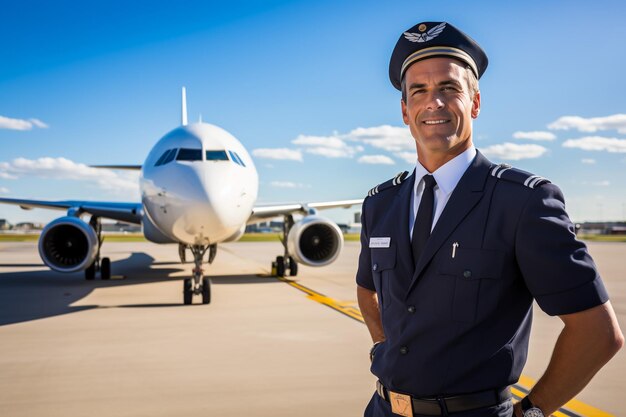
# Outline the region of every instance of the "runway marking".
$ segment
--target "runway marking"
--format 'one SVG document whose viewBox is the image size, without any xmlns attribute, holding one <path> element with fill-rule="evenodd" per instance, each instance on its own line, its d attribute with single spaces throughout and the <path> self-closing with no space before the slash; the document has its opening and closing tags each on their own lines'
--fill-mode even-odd
<svg viewBox="0 0 626 417">
<path fill-rule="evenodd" d="M 331 308 L 359 322 L 364 323 L 363 317 L 355 301 L 339 301 L 324 295 L 314 290 L 289 279 L 282 277 L 276 277 L 281 281 L 307 294 L 307 298 Z M 614 415 L 603 411 L 575 399 L 572 399 L 552 415 L 556 417 L 615 417 Z M 513 385 L 511 389 L 513 396 L 516 400 L 521 400 L 530 390 L 534 386 L 536 381 L 525 375 L 521 375 L 518 383 Z"/>
<path fill-rule="evenodd" d="M 601 410 L 573 398 L 556 412 L 552 415 L 559 417 L 615 417 L 614 415 Z M 536 381 L 525 375 L 521 375 L 518 384 L 514 385 L 513 394 L 519 399 L 523 398 L 529 391 L 531 387 L 535 385 Z M 517 393 L 515 392 L 517 388 Z"/>
<path fill-rule="evenodd" d="M 278 277 L 279 280 L 307 294 L 307 298 L 329 307 L 359 322 L 364 323 L 362 315 L 359 309 L 354 301 L 339 301 L 315 291 L 292 280 L 282 277 Z"/>
</svg>

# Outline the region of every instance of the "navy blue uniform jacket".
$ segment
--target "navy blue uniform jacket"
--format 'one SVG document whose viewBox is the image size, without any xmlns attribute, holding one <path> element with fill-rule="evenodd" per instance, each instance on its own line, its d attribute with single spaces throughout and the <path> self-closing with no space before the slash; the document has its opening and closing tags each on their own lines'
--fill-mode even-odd
<svg viewBox="0 0 626 417">
<path fill-rule="evenodd" d="M 525 363 L 532 317 L 533 298 L 549 315 L 560 315 L 581 311 L 604 303 L 609 299 L 594 264 L 584 244 L 576 240 L 573 226 L 566 213 L 563 197 L 559 188 L 549 183 L 531 188 L 518 181 L 496 178 L 489 172 L 494 166 L 479 152 L 459 182 L 434 228 L 425 249 L 415 264 L 412 258 L 408 219 L 414 176 L 365 199 L 362 214 L 361 250 L 357 275 L 357 285 L 377 292 L 386 341 L 377 347 L 371 370 L 388 389 L 421 397 L 462 394 L 507 386 L 517 382 Z M 391 237 L 389 247 L 369 248 L 372 237 Z M 453 245 L 456 241 L 458 245 L 453 258 Z"/>
</svg>

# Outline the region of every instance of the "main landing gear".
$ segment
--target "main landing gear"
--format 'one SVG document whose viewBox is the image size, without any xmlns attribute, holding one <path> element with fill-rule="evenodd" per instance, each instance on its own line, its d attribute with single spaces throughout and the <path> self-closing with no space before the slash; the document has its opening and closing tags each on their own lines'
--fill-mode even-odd
<svg viewBox="0 0 626 417">
<path fill-rule="evenodd" d="M 96 272 L 99 271 L 102 280 L 109 280 L 111 277 L 111 265 L 110 258 L 106 257 L 102 258 L 100 256 L 100 251 L 103 241 L 100 219 L 96 216 L 92 216 L 89 222 L 90 226 L 95 230 L 98 238 L 98 247 L 96 256 L 94 261 L 85 271 L 85 280 L 95 280 Z"/>
<path fill-rule="evenodd" d="M 204 257 L 206 252 L 209 251 L 208 262 L 212 263 L 215 257 L 217 249 L 217 245 L 191 245 L 179 250 L 183 253 L 188 247 L 194 256 L 194 265 L 192 278 L 184 279 L 183 292 L 184 305 L 188 305 L 192 304 L 193 295 L 202 295 L 202 304 L 209 304 L 211 300 L 211 282 L 209 277 L 204 277 L 202 265 Z M 181 261 L 184 262 L 184 255 L 181 255 Z"/>
<path fill-rule="evenodd" d="M 276 276 L 283 277 L 286 275 L 286 271 L 289 270 L 289 276 L 296 276 L 298 272 L 298 265 L 289 253 L 287 242 L 287 238 L 291 229 L 294 224 L 293 215 L 284 215 L 283 231 L 283 235 L 281 239 L 284 249 L 284 256 L 277 256 L 275 262 L 273 262 L 272 269 Z"/>
</svg>

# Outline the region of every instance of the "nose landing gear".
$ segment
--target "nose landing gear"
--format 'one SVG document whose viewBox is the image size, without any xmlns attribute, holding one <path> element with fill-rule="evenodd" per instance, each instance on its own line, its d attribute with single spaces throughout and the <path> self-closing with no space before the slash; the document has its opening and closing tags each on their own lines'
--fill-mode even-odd
<svg viewBox="0 0 626 417">
<path fill-rule="evenodd" d="M 216 245 L 191 245 L 189 247 L 194 257 L 194 265 L 192 278 L 184 279 L 183 292 L 184 305 L 188 305 L 192 304 L 193 295 L 202 295 L 202 304 L 209 304 L 211 300 L 211 282 L 209 277 L 204 277 L 202 265 L 205 253 L 210 249 L 213 254 L 213 258 L 216 251 Z"/>
</svg>

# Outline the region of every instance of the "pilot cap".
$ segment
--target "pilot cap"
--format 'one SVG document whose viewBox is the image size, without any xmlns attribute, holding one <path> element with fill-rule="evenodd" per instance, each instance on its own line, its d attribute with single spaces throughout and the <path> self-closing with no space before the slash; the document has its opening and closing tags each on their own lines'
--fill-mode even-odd
<svg viewBox="0 0 626 417">
<path fill-rule="evenodd" d="M 446 22 L 424 22 L 416 25 L 403 33 L 396 44 L 391 57 L 389 68 L 389 74 L 392 85 L 397 89 L 401 91 L 401 81 L 408 67 L 419 60 L 436 57 L 451 57 L 467 63 L 479 80 L 487 67 L 488 59 L 482 48 L 470 37 L 452 25 Z"/>
</svg>

